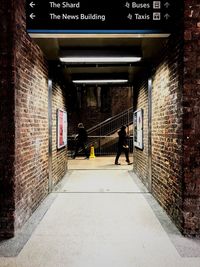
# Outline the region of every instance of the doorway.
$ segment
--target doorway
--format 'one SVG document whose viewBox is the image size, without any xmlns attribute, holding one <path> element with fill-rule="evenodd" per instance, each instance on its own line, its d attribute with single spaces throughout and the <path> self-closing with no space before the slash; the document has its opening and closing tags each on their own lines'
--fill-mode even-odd
<svg viewBox="0 0 200 267">
<path fill-rule="evenodd" d="M 164 48 L 167 41 L 166 36 L 152 35 L 111 35 L 85 35 L 65 36 L 49 38 L 36 38 L 35 40 L 42 49 L 49 61 L 49 65 L 53 83 L 59 85 L 66 102 L 64 105 L 60 102 L 58 108 L 66 107 L 68 114 L 68 137 L 67 170 L 80 169 L 114 169 L 118 168 L 131 170 L 135 169 L 137 162 L 132 166 L 128 166 L 123 155 L 121 157 L 121 166 L 114 166 L 116 151 L 117 133 L 122 125 L 126 125 L 129 138 L 130 159 L 134 162 L 133 154 L 134 150 L 133 139 L 133 110 L 135 109 L 134 102 L 136 95 L 135 89 L 140 81 L 144 79 L 144 74 L 148 77 L 151 72 L 151 66 L 158 61 L 161 52 Z M 71 157 L 75 147 L 75 136 L 77 132 L 77 126 L 81 121 L 88 132 L 89 140 L 87 148 L 90 154 L 91 145 L 94 145 L 95 153 L 95 157 L 87 161 L 81 153 L 77 159 L 73 160 Z M 130 55 L 134 53 L 141 56 L 141 60 L 130 62 L 120 60 L 120 62 L 74 62 L 68 59 L 70 55 L 75 54 L 80 56 L 86 54 L 88 58 L 95 54 L 100 57 L 103 53 L 108 56 L 110 53 L 114 57 L 117 53 L 122 59 L 125 52 Z M 140 152 L 142 153 L 150 146 L 150 139 L 144 144 L 145 148 Z M 112 80 L 112 83 L 98 83 L 99 80 Z M 92 83 L 86 83 L 86 80 L 97 80 Z M 148 116 L 148 106 L 143 116 Z M 150 162 L 146 161 L 148 172 Z M 147 184 L 148 188 L 151 183 L 150 177 Z M 114 81 L 120 80 L 119 84 Z M 62 149 L 58 152 L 61 154 Z"/>
</svg>

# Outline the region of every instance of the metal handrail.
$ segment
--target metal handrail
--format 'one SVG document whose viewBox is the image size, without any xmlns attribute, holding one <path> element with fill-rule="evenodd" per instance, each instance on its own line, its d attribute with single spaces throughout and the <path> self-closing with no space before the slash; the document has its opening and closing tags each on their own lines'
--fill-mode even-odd
<svg viewBox="0 0 200 267">
<path fill-rule="evenodd" d="M 88 129 L 87 132 L 89 134 L 97 129 L 102 127 L 118 118 L 121 118 L 122 116 L 130 114 L 132 111 L 133 113 L 133 107 L 130 108 L 114 116 L 109 118 L 102 122 Z"/>
</svg>

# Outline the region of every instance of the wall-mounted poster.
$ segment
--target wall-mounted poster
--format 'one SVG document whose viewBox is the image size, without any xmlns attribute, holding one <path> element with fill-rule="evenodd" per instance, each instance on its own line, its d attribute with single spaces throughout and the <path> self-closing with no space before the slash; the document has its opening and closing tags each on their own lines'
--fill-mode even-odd
<svg viewBox="0 0 200 267">
<path fill-rule="evenodd" d="M 134 119 L 133 117 L 134 125 L 134 146 L 140 149 L 143 149 L 144 148 L 143 141 L 143 109 L 141 109 L 134 112 Z"/>
<path fill-rule="evenodd" d="M 67 112 L 61 109 L 58 109 L 57 112 L 57 148 L 59 149 L 66 146 L 67 144 Z"/>
</svg>

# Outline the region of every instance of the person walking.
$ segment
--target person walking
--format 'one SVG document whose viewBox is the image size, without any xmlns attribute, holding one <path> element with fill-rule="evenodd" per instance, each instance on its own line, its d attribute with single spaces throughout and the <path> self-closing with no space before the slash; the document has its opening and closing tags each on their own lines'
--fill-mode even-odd
<svg viewBox="0 0 200 267">
<path fill-rule="evenodd" d="M 115 160 L 115 165 L 120 165 L 120 163 L 118 161 L 121 154 L 123 152 L 125 153 L 126 161 L 128 165 L 132 164 L 129 159 L 129 151 L 128 140 L 127 142 L 128 137 L 126 131 L 126 126 L 123 125 L 118 133 L 119 137 L 118 141 L 118 145 L 117 154 Z"/>
<path fill-rule="evenodd" d="M 74 156 L 71 158 L 75 159 L 78 153 L 80 148 L 82 148 L 83 151 L 87 159 L 89 159 L 89 155 L 87 150 L 86 148 L 86 144 L 88 136 L 87 137 L 87 132 L 84 127 L 83 123 L 79 123 L 78 126 L 78 132 L 76 138 L 77 139 L 75 151 Z"/>
</svg>

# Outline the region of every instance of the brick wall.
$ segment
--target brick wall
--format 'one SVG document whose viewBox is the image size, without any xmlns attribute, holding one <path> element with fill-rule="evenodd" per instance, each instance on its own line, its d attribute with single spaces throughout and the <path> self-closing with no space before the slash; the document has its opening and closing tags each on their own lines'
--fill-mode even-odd
<svg viewBox="0 0 200 267">
<path fill-rule="evenodd" d="M 143 116 L 144 114 L 143 121 L 143 128 L 144 134 L 143 138 L 144 144 L 144 149 L 142 150 L 135 148 L 134 153 L 134 160 L 133 162 L 134 166 L 134 170 L 148 189 L 149 185 L 149 178 L 148 157 L 148 88 L 147 81 L 140 86 L 138 86 L 138 90 L 135 90 L 134 95 L 134 110 L 143 109 Z"/>
<path fill-rule="evenodd" d="M 65 174 L 67 169 L 67 149 L 65 148 L 57 149 L 57 124 L 56 120 L 57 116 L 57 108 L 61 109 L 66 110 L 66 96 L 64 88 L 57 83 L 53 82 L 52 99 L 52 172 L 53 182 L 54 186 Z"/>
<path fill-rule="evenodd" d="M 183 141 L 184 149 L 184 184 L 183 182 L 184 196 L 183 208 L 184 212 L 184 233 L 187 234 L 200 236 L 200 163 L 200 8 L 198 0 L 190 1 L 192 0 L 185 0 L 185 17 L 184 19 L 185 27 L 184 62 L 184 81 L 183 92 L 184 122 L 183 126 L 184 130 L 184 143 Z"/>
<path fill-rule="evenodd" d="M 200 236 L 200 153 L 200 9 L 198 1 L 185 0 L 184 25 L 184 39 L 181 32 L 175 37 L 170 38 L 165 56 L 153 74 L 152 109 L 153 122 L 152 125 L 152 193 L 168 213 L 182 232 L 186 235 Z M 146 155 L 144 152 L 140 152 L 142 158 L 135 152 L 135 157 L 137 165 L 135 167 L 143 181 Z M 138 102 L 142 102 L 143 97 L 139 94 L 144 91 L 144 87 L 138 87 Z M 145 101 L 141 106 L 145 107 Z M 184 60 L 184 70 L 183 67 L 183 58 Z"/>
<path fill-rule="evenodd" d="M 182 35 L 180 30 L 180 34 L 170 37 L 165 49 L 165 54 L 161 59 L 159 64 L 152 71 L 151 77 L 153 81 L 152 92 L 152 193 L 176 224 L 182 232 L 183 230 L 182 203 L 182 177 L 183 173 L 182 168 L 182 160 L 183 150 L 182 143 L 183 141 L 182 126 L 183 128 L 182 119 L 183 110 L 182 105 L 182 88 L 183 66 L 182 53 L 183 55 L 183 48 Z M 143 151 L 136 149 L 134 156 L 134 167 L 139 176 L 146 185 L 148 184 L 148 177 L 149 173 L 148 166 L 148 135 L 147 131 L 148 123 L 147 119 L 148 113 L 148 97 L 147 78 L 146 83 L 138 87 L 136 95 L 136 109 L 140 108 L 144 108 L 144 149 Z M 144 78 L 148 75 L 144 74 Z"/>
<path fill-rule="evenodd" d="M 171 36 L 166 49 L 167 53 L 161 63 L 156 69 L 155 73 L 153 76 L 152 103 L 152 193 L 174 221 L 181 231 L 182 229 L 182 152 L 182 101 L 182 78 L 183 74 L 182 59 L 182 49 L 181 32 L 179 36 Z"/>
<path fill-rule="evenodd" d="M 198 1 L 185 0 L 184 27 L 185 30 L 183 39 L 182 30 L 177 31 L 177 35 L 170 38 L 166 49 L 166 54 L 162 59 L 160 63 L 152 74 L 153 83 L 152 96 L 152 193 L 167 212 L 182 232 L 187 235 L 195 235 L 200 236 L 200 150 L 200 9 Z M 144 139 L 145 147 L 143 151 L 136 150 L 134 154 L 134 169 L 145 184 L 148 179 L 148 169 L 147 158 L 148 154 L 146 136 Z M 137 86 L 135 109 L 143 108 L 145 115 L 147 107 L 147 86 Z M 143 123 L 146 125 L 146 118 Z M 146 132 L 144 128 L 144 137 Z"/>
<path fill-rule="evenodd" d="M 14 199 L 14 178 L 14 141 L 15 137 L 14 116 L 14 82 L 13 59 L 13 52 L 12 48 L 14 40 L 11 34 L 13 26 L 13 18 L 11 15 L 11 10 L 13 6 L 11 1 L 7 0 L 2 0 L 0 7 L 0 14 L 1 18 L 0 23 L 0 88 L 0 238 L 5 237 L 9 237 L 13 236 L 14 228 L 14 210 L 15 206 Z"/>
<path fill-rule="evenodd" d="M 127 87 L 123 86 L 125 87 L 112 87 L 111 90 L 111 110 L 112 116 L 114 116 L 126 110 L 131 107 L 132 107 L 133 101 L 132 93 L 132 89 L 131 87 Z"/>
<path fill-rule="evenodd" d="M 24 1 L 20 0 L 15 1 L 15 26 L 13 34 L 15 39 L 14 50 L 15 59 L 14 60 L 15 84 L 15 131 L 16 135 L 15 140 L 15 201 L 16 205 L 15 216 L 15 227 L 16 231 L 29 217 L 48 193 L 48 87 L 47 83 L 48 77 L 47 63 L 40 48 L 36 45 L 26 33 Z"/>
<path fill-rule="evenodd" d="M 1 156 L 0 171 L 1 175 L 0 182 L 1 187 L 0 196 L 1 200 L 0 223 L 0 237 L 11 237 L 24 223 L 31 215 L 48 193 L 49 164 L 48 161 L 48 88 L 48 68 L 46 60 L 41 50 L 26 33 L 24 0 L 10 1 L 3 2 L 2 17 L 5 11 L 6 18 L 1 25 L 3 34 L 3 42 L 1 42 L 1 65 L 0 69 L 2 90 L 0 90 L 1 98 L 0 104 L 1 110 L 0 129 L 0 158 Z M 56 83 L 54 83 L 52 99 L 53 141 L 52 139 L 53 150 L 52 165 L 53 184 L 55 184 L 62 178 L 66 171 L 66 149 L 57 150 L 56 143 L 56 109 L 61 108 L 66 109 L 64 89 Z"/>
<path fill-rule="evenodd" d="M 116 114 L 120 113 L 129 108 L 132 107 L 133 100 L 132 92 L 132 88 L 127 86 L 121 87 L 103 87 L 102 90 L 104 90 L 104 94 L 102 93 L 106 99 L 107 104 L 101 102 L 102 107 L 96 106 L 87 106 L 88 98 L 87 100 L 88 94 L 87 89 L 82 88 L 82 104 L 81 108 L 74 111 L 69 115 L 69 124 L 70 130 L 69 128 L 70 133 L 74 133 L 77 129 L 77 125 L 81 120 L 84 124 L 86 129 L 88 129 L 109 118 L 116 115 Z M 93 98 L 93 102 L 97 102 L 96 95 L 94 100 Z"/>
<path fill-rule="evenodd" d="M 73 98 L 71 98 L 71 103 L 73 103 L 73 107 L 70 108 L 69 115 L 69 132 L 70 134 L 74 134 L 77 130 L 77 126 L 79 122 L 83 122 L 84 125 L 86 129 L 88 129 L 110 117 L 111 115 L 110 110 L 106 111 L 102 111 L 100 106 L 98 105 L 97 96 L 97 88 L 95 87 L 80 87 L 77 92 L 76 88 L 72 88 L 73 96 Z M 92 107 L 91 102 L 93 102 L 93 106 Z"/>
</svg>

